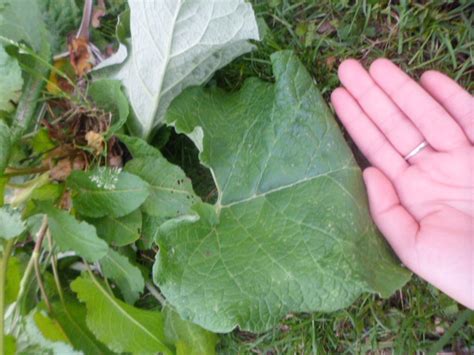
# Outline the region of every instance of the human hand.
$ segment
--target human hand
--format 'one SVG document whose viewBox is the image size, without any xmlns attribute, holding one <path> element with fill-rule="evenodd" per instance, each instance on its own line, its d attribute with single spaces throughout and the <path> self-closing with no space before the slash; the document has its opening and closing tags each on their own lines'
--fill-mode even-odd
<svg viewBox="0 0 474 355">
<path fill-rule="evenodd" d="M 331 100 L 340 119 L 355 142 L 373 166 L 364 171 L 364 179 L 367 186 L 371 213 L 375 222 L 403 263 L 415 273 L 467 307 L 474 308 L 474 126 L 474 98 L 467 92 L 446 76 L 436 71 L 428 71 L 423 74 L 420 81 L 421 86 L 387 59 L 378 59 L 371 66 L 368 73 L 357 60 L 348 59 L 339 66 L 339 77 L 343 87 L 336 89 L 332 94 Z M 404 159 L 425 141 L 429 144 L 411 158 Z"/>
</svg>

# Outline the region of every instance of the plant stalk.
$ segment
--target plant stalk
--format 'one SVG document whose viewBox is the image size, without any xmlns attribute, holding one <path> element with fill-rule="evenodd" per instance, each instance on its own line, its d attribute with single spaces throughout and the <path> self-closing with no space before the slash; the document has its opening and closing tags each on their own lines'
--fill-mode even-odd
<svg viewBox="0 0 474 355">
<path fill-rule="evenodd" d="M 6 241 L 0 265 L 0 326 L 0 354 L 5 354 L 5 348 L 4 337 L 5 335 L 4 327 L 5 301 L 6 277 L 7 271 L 8 261 L 14 246 L 14 239 Z"/>
<path fill-rule="evenodd" d="M 33 263 L 36 277 L 37 281 L 40 291 L 41 295 L 44 300 L 50 314 L 52 309 L 48 298 L 45 289 L 42 279 L 41 274 L 39 263 L 39 258 L 41 251 L 41 247 L 46 234 L 48 228 L 47 217 L 45 216 L 41 227 L 38 233 L 37 238 L 33 252 L 33 258 L 34 262 Z"/>
</svg>

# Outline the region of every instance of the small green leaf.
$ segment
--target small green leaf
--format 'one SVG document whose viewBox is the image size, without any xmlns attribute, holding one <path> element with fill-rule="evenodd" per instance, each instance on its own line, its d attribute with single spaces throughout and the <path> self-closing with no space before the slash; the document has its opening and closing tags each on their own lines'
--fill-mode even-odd
<svg viewBox="0 0 474 355">
<path fill-rule="evenodd" d="M 199 197 L 195 195 L 190 180 L 179 167 L 168 162 L 164 157 L 156 155 L 132 159 L 125 167 L 126 171 L 130 172 L 140 177 L 150 185 L 150 195 L 144 203 L 142 208 L 144 212 L 152 216 L 163 218 L 171 218 L 186 214 L 188 214 L 192 205 L 200 201 Z"/>
<path fill-rule="evenodd" d="M 151 216 L 143 212 L 142 221 L 142 234 L 140 239 L 138 243 L 137 242 L 138 247 L 142 250 L 146 250 L 150 249 L 155 240 L 157 236 L 160 225 L 166 221 L 166 219 Z"/>
<path fill-rule="evenodd" d="M 112 80 L 102 79 L 94 82 L 90 85 L 88 93 L 89 95 L 99 108 L 112 114 L 112 118 L 111 125 L 107 133 L 109 135 L 115 132 L 119 129 L 126 123 L 129 113 L 129 106 L 128 101 L 121 89 L 121 82 L 117 80 Z"/>
<path fill-rule="evenodd" d="M 128 245 L 139 239 L 142 226 L 142 215 L 140 210 L 136 210 L 131 213 L 122 217 L 117 217 L 107 216 L 97 219 L 89 219 L 88 221 L 96 227 L 98 236 L 106 241 L 109 245 L 118 246 L 118 247 Z"/>
<path fill-rule="evenodd" d="M 20 213 L 14 210 L 4 207 L 0 208 L 0 238 L 6 239 L 8 240 L 13 238 L 19 235 L 24 231 L 26 227 L 23 221 L 22 221 Z"/>
<path fill-rule="evenodd" d="M 23 81 L 19 64 L 16 60 L 8 55 L 3 46 L 0 45 L 0 111 L 4 111 L 9 112 L 13 110 L 20 97 Z"/>
<path fill-rule="evenodd" d="M 4 171 L 7 166 L 10 157 L 11 143 L 11 132 L 9 127 L 0 119 L 0 176 L 3 175 Z M 2 196 L 3 199 L 3 193 Z"/>
<path fill-rule="evenodd" d="M 118 134 L 117 137 L 126 145 L 128 150 L 134 158 L 148 157 L 148 156 L 161 158 L 162 156 L 161 152 L 157 149 L 147 143 L 147 142 L 140 138 L 126 135 Z"/>
<path fill-rule="evenodd" d="M 126 302 L 132 305 L 138 299 L 145 286 L 145 282 L 139 269 L 135 266 L 131 264 L 128 258 L 109 248 L 109 251 L 105 257 L 100 260 L 100 262 L 104 276 L 114 281 L 119 288 Z"/>
<path fill-rule="evenodd" d="M 71 283 L 71 289 L 77 293 L 79 299 L 87 305 L 87 325 L 98 339 L 106 344 L 112 351 L 119 352 L 146 353 L 154 353 L 161 352 L 165 354 L 172 354 L 171 350 L 165 345 L 164 324 L 163 316 L 160 312 L 143 310 L 129 305 L 119 300 L 108 293 L 97 280 L 93 279 L 88 276 L 84 276 L 76 279 Z"/>
<path fill-rule="evenodd" d="M 218 342 L 218 338 L 216 334 L 210 332 L 191 322 L 181 319 L 177 313 L 169 307 L 164 307 L 163 314 L 165 318 L 165 333 L 167 340 L 175 345 L 177 355 L 211 355 L 216 353 L 215 349 Z"/>
<path fill-rule="evenodd" d="M 148 184 L 136 175 L 107 168 L 100 168 L 93 171 L 86 172 L 82 171 L 74 171 L 68 179 L 68 186 L 74 190 L 73 201 L 74 206 L 81 215 L 97 218 L 109 215 L 115 217 L 121 217 L 130 213 L 139 207 L 146 199 L 150 194 Z"/>
<path fill-rule="evenodd" d="M 41 128 L 36 134 L 32 140 L 31 144 L 33 149 L 36 153 L 41 154 L 50 150 L 54 148 L 55 146 L 54 142 L 50 138 L 47 130 L 43 128 Z"/>
<path fill-rule="evenodd" d="M 41 207 L 48 216 L 48 223 L 53 237 L 59 247 L 63 251 L 73 250 L 80 256 L 91 262 L 97 261 L 106 255 L 108 251 L 108 247 L 105 241 L 101 240 L 96 233 L 96 229 L 91 225 L 85 222 L 80 222 L 68 213 L 42 203 Z"/>
<path fill-rule="evenodd" d="M 38 311 L 34 314 L 33 318 L 37 327 L 45 338 L 51 341 L 56 342 L 62 342 L 70 344 L 69 339 L 61 327 L 56 320 L 50 318 L 41 312 Z"/>
</svg>

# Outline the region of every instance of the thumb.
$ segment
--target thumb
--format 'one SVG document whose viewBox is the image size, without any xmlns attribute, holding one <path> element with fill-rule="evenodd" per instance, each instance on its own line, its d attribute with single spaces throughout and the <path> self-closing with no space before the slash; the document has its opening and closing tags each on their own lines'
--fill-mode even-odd
<svg viewBox="0 0 474 355">
<path fill-rule="evenodd" d="M 402 262 L 409 266 L 414 260 L 415 240 L 419 227 L 416 221 L 411 215 L 400 203 L 399 198 L 391 181 L 377 168 L 371 167 L 365 170 L 363 174 L 364 180 L 367 187 L 371 214 L 376 224 Z"/>
</svg>

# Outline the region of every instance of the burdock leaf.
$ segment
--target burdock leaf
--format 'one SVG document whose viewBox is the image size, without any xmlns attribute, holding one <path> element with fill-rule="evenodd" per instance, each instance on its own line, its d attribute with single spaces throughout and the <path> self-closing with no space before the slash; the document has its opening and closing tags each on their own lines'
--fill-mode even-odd
<svg viewBox="0 0 474 355">
<path fill-rule="evenodd" d="M 201 84 L 208 80 L 216 70 L 222 67 L 238 56 L 251 50 L 253 46 L 246 41 L 250 39 L 258 39 L 258 29 L 251 5 L 243 0 L 226 1 L 216 0 L 200 0 L 186 1 L 169 0 L 153 1 L 129 0 L 131 36 L 131 49 L 126 60 L 113 77 L 122 81 L 136 117 L 130 125 L 138 135 L 147 138 L 153 129 L 163 122 L 164 115 L 172 99 L 187 87 Z M 116 62 L 112 56 L 110 63 Z"/>
<path fill-rule="evenodd" d="M 308 72 L 292 52 L 279 52 L 271 56 L 276 84 L 249 79 L 239 92 L 229 93 L 216 89 L 207 90 L 196 88 L 188 90 L 174 101 L 167 118 L 179 131 L 188 134 L 201 150 L 200 159 L 212 171 L 219 194 L 216 205 L 200 204 L 194 206 L 197 215 L 184 216 L 164 223 L 160 228 L 158 240 L 160 251 L 154 270 L 154 279 L 167 299 L 182 317 L 215 332 L 229 332 L 237 326 L 245 330 L 262 331 L 272 327 L 288 312 L 333 311 L 349 305 L 363 292 L 375 292 L 387 297 L 409 279 L 409 273 L 400 268 L 371 221 L 361 172 L 332 115 Z"/>
</svg>

